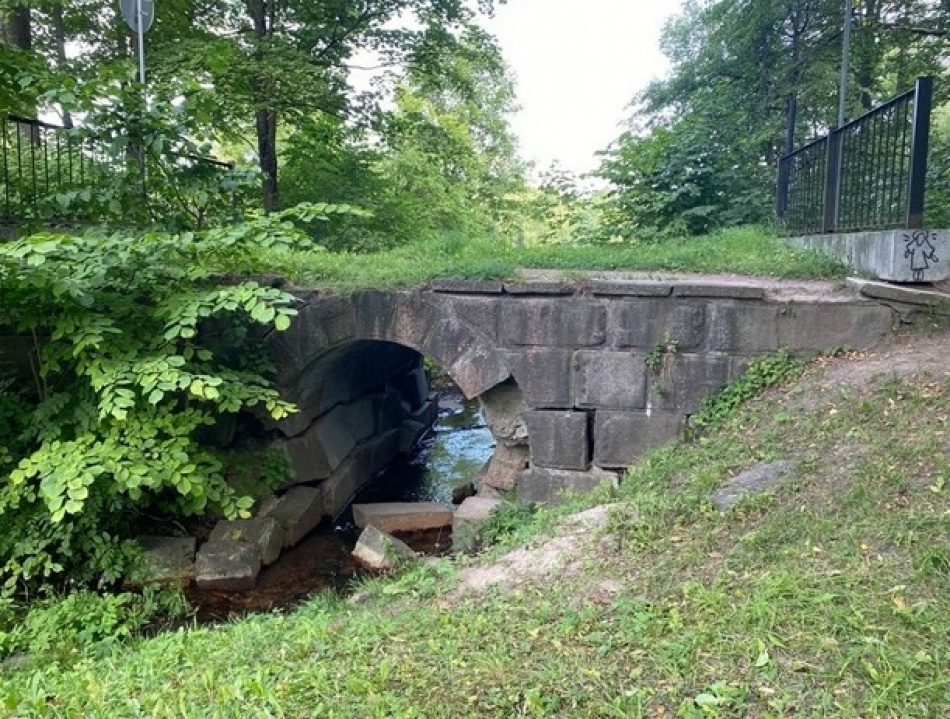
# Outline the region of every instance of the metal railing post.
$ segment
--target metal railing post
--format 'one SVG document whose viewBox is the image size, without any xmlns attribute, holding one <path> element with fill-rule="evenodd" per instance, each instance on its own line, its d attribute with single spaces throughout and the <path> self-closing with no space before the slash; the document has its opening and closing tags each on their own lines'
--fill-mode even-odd
<svg viewBox="0 0 950 719">
<path fill-rule="evenodd" d="M 908 229 L 923 228 L 925 193 L 931 110 L 932 106 L 933 77 L 918 77 L 915 87 L 908 194 L 906 225 Z"/>
<path fill-rule="evenodd" d="M 789 181 L 790 178 L 789 167 L 791 160 L 789 156 L 785 155 L 779 158 L 777 185 L 777 197 L 776 216 L 779 221 L 784 221 L 787 213 Z"/>
<path fill-rule="evenodd" d="M 826 166 L 825 192 L 823 205 L 824 213 L 822 228 L 823 233 L 830 233 L 835 231 L 838 225 L 840 198 L 842 159 L 842 135 L 839 128 L 828 134 Z"/>
</svg>

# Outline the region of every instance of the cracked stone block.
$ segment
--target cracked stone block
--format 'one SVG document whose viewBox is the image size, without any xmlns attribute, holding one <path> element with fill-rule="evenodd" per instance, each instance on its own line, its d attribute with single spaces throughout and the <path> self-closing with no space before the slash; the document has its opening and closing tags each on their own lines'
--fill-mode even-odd
<svg viewBox="0 0 950 719">
<path fill-rule="evenodd" d="M 502 306 L 500 321 L 501 342 L 508 347 L 531 346 L 577 348 L 603 345 L 606 335 L 606 309 L 604 303 L 588 300 L 524 299 L 507 303 Z"/>
</svg>

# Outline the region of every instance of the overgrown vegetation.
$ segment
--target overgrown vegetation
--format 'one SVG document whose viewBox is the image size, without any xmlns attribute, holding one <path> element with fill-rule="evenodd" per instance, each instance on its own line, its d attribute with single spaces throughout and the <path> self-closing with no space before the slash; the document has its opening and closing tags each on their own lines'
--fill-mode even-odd
<svg viewBox="0 0 950 719">
<path fill-rule="evenodd" d="M 279 420 L 294 409 L 271 386 L 269 362 L 254 325 L 286 329 L 296 311 L 290 294 L 249 281 L 224 285 L 215 279 L 236 266 L 246 267 L 260 251 L 298 250 L 312 246 L 310 236 L 293 226 L 291 218 L 315 221 L 345 209 L 321 204 L 269 215 L 237 226 L 194 234 L 37 235 L 25 240 L 0 245 L 0 327 L 32 341 L 29 355 L 31 376 L 0 384 L 0 411 L 7 420 L 0 435 L 0 473 L 8 477 L 0 487 L 0 578 L 4 594 L 63 578 L 109 585 L 117 580 L 133 558 L 127 539 L 141 510 L 157 508 L 160 514 L 180 517 L 212 511 L 230 516 L 246 514 L 252 501 L 225 482 L 221 460 L 199 435 L 222 415 L 251 409 Z"/>
<path fill-rule="evenodd" d="M 104 645 L 53 663 L 38 655 L 0 675 L 0 705 L 14 715 L 152 716 L 267 713 L 278 716 L 518 716 L 717 717 L 744 716 L 928 717 L 945 715 L 950 708 L 946 650 L 950 622 L 943 603 L 950 584 L 946 433 L 950 415 L 950 386 L 941 375 L 882 376 L 857 384 L 852 359 L 825 360 L 806 372 L 801 382 L 781 391 L 773 389 L 735 410 L 731 421 L 698 441 L 652 452 L 633 468 L 618 490 L 587 502 L 612 501 L 616 506 L 599 552 L 583 558 L 578 572 L 450 603 L 446 592 L 456 582 L 452 563 L 418 564 L 396 578 L 372 580 L 368 602 L 358 607 L 327 596 L 316 598 L 289 616 L 255 616 L 228 626 L 174 632 L 129 645 Z M 709 503 L 710 492 L 744 468 L 781 458 L 795 463 L 784 486 L 720 514 Z M 438 701 L 433 701 L 432 676 L 439 676 Z M 550 527 L 549 510 L 534 521 Z"/>
</svg>

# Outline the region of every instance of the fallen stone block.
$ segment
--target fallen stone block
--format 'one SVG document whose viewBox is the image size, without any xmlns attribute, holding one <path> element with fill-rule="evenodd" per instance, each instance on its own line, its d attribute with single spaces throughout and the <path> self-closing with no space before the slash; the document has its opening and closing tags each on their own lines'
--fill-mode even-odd
<svg viewBox="0 0 950 719">
<path fill-rule="evenodd" d="M 760 494 L 779 486 L 786 478 L 787 473 L 794 463 L 786 460 L 769 463 L 759 464 L 739 474 L 714 492 L 710 498 L 713 505 L 720 511 L 726 511 L 738 503 L 742 496 Z"/>
<path fill-rule="evenodd" d="M 128 586 L 142 586 L 150 584 L 167 584 L 188 585 L 193 578 L 196 546 L 196 539 L 192 537 L 141 536 L 136 540 L 144 552 L 144 565 L 141 570 L 126 580 Z"/>
<path fill-rule="evenodd" d="M 455 513 L 452 525 L 453 529 L 452 540 L 454 549 L 465 552 L 471 551 L 477 548 L 480 542 L 482 529 L 494 509 L 502 504 L 502 500 L 474 497 L 470 497 L 464 501 Z"/>
<path fill-rule="evenodd" d="M 257 576 L 261 568 L 261 554 L 259 545 L 246 542 L 227 539 L 210 541 L 201 546 L 196 558 L 196 585 L 202 589 L 235 591 L 249 589 L 255 585 Z"/>
<path fill-rule="evenodd" d="M 283 546 L 290 547 L 296 544 L 321 522 L 323 514 L 322 494 L 320 490 L 309 487 L 298 486 L 292 488 L 269 507 L 260 516 L 272 517 L 277 521 L 283 530 L 284 537 Z"/>
<path fill-rule="evenodd" d="M 362 528 L 372 525 L 385 532 L 404 532 L 440 528 L 450 526 L 453 520 L 453 513 L 450 506 L 434 502 L 390 503 L 356 504 L 352 505 L 353 516 L 356 526 Z"/>
<path fill-rule="evenodd" d="M 368 525 L 362 532 L 352 553 L 353 557 L 365 567 L 375 570 L 387 570 L 394 569 L 400 563 L 416 557 L 417 553 L 401 541 L 379 530 L 374 525 Z"/>
<path fill-rule="evenodd" d="M 261 517 L 253 519 L 229 521 L 225 520 L 219 521 L 210 534 L 209 541 L 227 540 L 250 543 L 258 546 L 261 553 L 261 560 L 263 565 L 271 565 L 279 556 L 283 545 L 284 531 L 275 517 Z"/>
</svg>

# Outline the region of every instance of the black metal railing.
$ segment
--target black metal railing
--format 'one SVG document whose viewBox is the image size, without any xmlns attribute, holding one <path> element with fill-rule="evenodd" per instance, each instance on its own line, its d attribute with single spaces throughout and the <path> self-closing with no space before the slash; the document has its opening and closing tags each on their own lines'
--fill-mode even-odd
<svg viewBox="0 0 950 719">
<path fill-rule="evenodd" d="M 919 228 L 923 226 L 925 184 L 933 87 L 933 77 L 922 77 L 917 80 L 914 89 L 898 96 L 824 136 L 780 158 L 777 191 L 777 217 L 787 233 L 796 235 L 894 228 Z"/>
<path fill-rule="evenodd" d="M 150 194 L 158 191 L 157 184 L 178 181 L 184 183 L 213 178 L 215 174 L 234 169 L 234 164 L 192 154 L 172 154 L 161 159 L 147 158 L 131 144 L 121 149 L 89 132 L 16 116 L 0 116 L 0 225 L 15 225 L 33 222 L 52 223 L 97 222 L 108 212 L 133 207 L 142 213 L 148 209 Z M 229 208 L 234 198 L 229 196 L 224 201 Z"/>
</svg>

